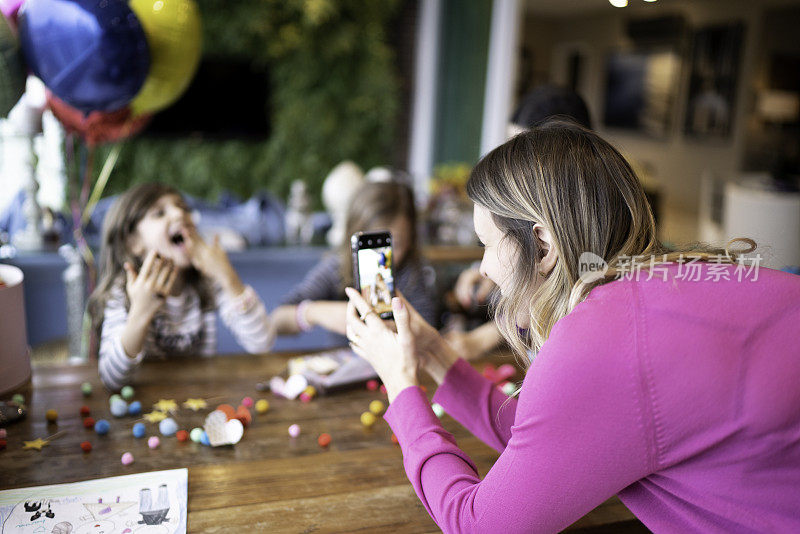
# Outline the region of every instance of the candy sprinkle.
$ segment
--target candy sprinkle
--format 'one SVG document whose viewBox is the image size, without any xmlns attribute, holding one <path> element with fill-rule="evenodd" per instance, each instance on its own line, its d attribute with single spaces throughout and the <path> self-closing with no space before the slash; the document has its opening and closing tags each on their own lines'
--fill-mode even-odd
<svg viewBox="0 0 800 534">
<path fill-rule="evenodd" d="M 48 409 L 46 412 L 45 416 L 48 422 L 51 423 L 56 423 L 58 418 L 58 412 L 54 409 Z"/>
<path fill-rule="evenodd" d="M 369 412 L 365 412 L 361 414 L 360 418 L 362 425 L 368 428 L 372 427 L 375 423 L 377 419 L 373 413 Z"/>
<path fill-rule="evenodd" d="M 83 426 L 87 429 L 93 429 L 95 424 L 95 420 L 91 417 L 86 417 L 83 421 Z"/>
<path fill-rule="evenodd" d="M 86 417 L 90 415 L 91 413 L 91 411 L 89 407 L 85 405 L 82 405 L 80 409 L 80 415 L 84 417 Z"/>
<path fill-rule="evenodd" d="M 300 429 L 299 425 L 295 424 L 293 424 L 288 428 L 288 432 L 291 437 L 294 438 L 298 437 L 300 434 Z"/>
<path fill-rule="evenodd" d="M 190 440 L 196 443 L 200 443 L 202 438 L 203 433 L 203 429 L 198 427 L 192 429 L 190 433 Z"/>
<path fill-rule="evenodd" d="M 95 432 L 99 435 L 104 435 L 108 433 L 110 429 L 110 425 L 108 421 L 104 419 L 100 419 L 95 423 L 94 428 Z"/>
<path fill-rule="evenodd" d="M 185 430 L 180 430 L 176 432 L 176 437 L 178 441 L 182 442 L 186 442 L 189 438 L 189 433 Z"/>
<path fill-rule="evenodd" d="M 83 382 L 81 385 L 81 391 L 84 397 L 85 396 L 90 396 L 92 392 L 92 384 L 88 382 Z"/>
<path fill-rule="evenodd" d="M 247 408 L 252 408 L 254 404 L 254 402 L 252 398 L 248 396 L 246 396 L 241 400 L 241 405 L 245 406 Z"/>
<path fill-rule="evenodd" d="M 375 391 L 379 388 L 379 384 L 378 381 L 373 379 L 374 380 L 371 380 L 367 381 L 366 386 L 367 390 L 371 391 Z"/>
<path fill-rule="evenodd" d="M 259 399 L 255 404 L 255 406 L 257 413 L 261 414 L 266 413 L 269 409 L 269 402 L 265 399 Z"/>
<path fill-rule="evenodd" d="M 132 432 L 134 437 L 137 438 L 141 438 L 145 436 L 146 430 L 144 423 L 138 422 L 133 425 Z"/>
<path fill-rule="evenodd" d="M 155 449 L 159 447 L 160 443 L 160 439 L 156 436 L 152 436 L 148 439 L 147 443 L 149 448 L 151 449 Z"/>
<path fill-rule="evenodd" d="M 82 451 L 86 453 L 91 452 L 92 448 L 92 444 L 88 441 L 84 441 L 80 443 L 80 447 Z"/>
<path fill-rule="evenodd" d="M 379 400 L 375 400 L 370 403 L 369 408 L 370 412 L 376 415 L 380 415 L 385 411 L 385 406 L 383 402 Z"/>
<path fill-rule="evenodd" d="M 133 398 L 134 396 L 134 389 L 130 386 L 125 386 L 121 389 L 120 393 L 121 397 L 125 400 L 129 400 Z"/>
<path fill-rule="evenodd" d="M 318 443 L 320 447 L 325 448 L 329 446 L 332 440 L 331 436 L 330 435 L 326 433 L 322 433 L 318 438 Z"/>
<path fill-rule="evenodd" d="M 121 463 L 126 466 L 131 464 L 134 462 L 134 458 L 132 454 L 129 452 L 125 452 L 121 457 Z"/>
</svg>

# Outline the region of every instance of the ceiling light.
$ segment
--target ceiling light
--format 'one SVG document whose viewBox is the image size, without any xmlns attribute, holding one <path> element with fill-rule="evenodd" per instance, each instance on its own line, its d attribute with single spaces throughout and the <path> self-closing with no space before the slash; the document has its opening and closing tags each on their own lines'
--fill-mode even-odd
<svg viewBox="0 0 800 534">
<path fill-rule="evenodd" d="M 628 4 L 628 0 L 609 0 L 609 3 L 613 6 L 619 8 L 623 8 L 627 6 Z"/>
</svg>

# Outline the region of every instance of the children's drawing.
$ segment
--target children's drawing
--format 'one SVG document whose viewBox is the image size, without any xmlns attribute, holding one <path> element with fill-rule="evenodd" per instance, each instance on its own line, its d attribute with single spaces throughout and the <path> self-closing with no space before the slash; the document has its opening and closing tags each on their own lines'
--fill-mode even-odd
<svg viewBox="0 0 800 534">
<path fill-rule="evenodd" d="M 83 482 L 0 491 L 0 534 L 181 534 L 186 532 L 187 496 L 187 469 L 176 469 L 93 480 Z"/>
</svg>

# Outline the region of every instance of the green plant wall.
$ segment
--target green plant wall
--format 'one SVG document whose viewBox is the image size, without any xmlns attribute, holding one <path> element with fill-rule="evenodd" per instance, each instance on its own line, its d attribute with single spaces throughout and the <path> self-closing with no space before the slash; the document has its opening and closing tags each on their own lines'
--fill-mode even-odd
<svg viewBox="0 0 800 534">
<path fill-rule="evenodd" d="M 198 0 L 203 22 L 204 56 L 246 58 L 258 69 L 266 69 L 273 87 L 263 109 L 253 111 L 268 113 L 272 132 L 267 140 L 211 140 L 193 137 L 176 139 L 139 137 L 126 142 L 108 188 L 108 193 L 119 192 L 134 183 L 156 180 L 170 183 L 191 194 L 211 199 L 226 189 L 245 197 L 260 189 L 267 189 L 285 199 L 292 180 L 305 179 L 319 206 L 319 194 L 324 177 L 340 161 L 350 158 L 365 168 L 390 162 L 398 115 L 400 92 L 393 51 L 387 42 L 387 30 L 402 0 Z M 97 156 L 101 162 L 107 147 Z M 214 105 L 213 95 L 209 95 L 209 105 Z"/>
</svg>

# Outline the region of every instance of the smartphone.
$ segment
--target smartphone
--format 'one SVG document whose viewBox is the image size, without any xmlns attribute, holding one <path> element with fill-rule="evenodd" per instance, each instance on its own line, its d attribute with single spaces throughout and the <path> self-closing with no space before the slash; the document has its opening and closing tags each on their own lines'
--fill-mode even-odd
<svg viewBox="0 0 800 534">
<path fill-rule="evenodd" d="M 359 232 L 351 236 L 351 245 L 353 264 L 354 281 L 356 288 L 382 319 L 393 319 L 391 301 L 395 294 L 392 243 L 392 237 L 390 231 L 377 231 L 375 232 Z"/>
</svg>

